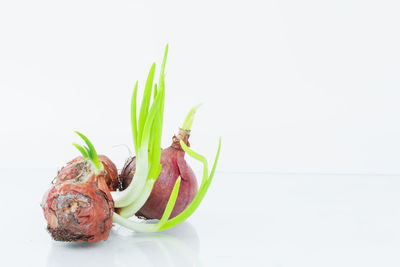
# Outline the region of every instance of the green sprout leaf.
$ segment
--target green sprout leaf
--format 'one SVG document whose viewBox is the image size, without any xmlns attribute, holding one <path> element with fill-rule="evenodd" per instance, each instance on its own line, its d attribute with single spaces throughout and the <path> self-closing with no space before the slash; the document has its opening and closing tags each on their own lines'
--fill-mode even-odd
<svg viewBox="0 0 400 267">
<path fill-rule="evenodd" d="M 135 85 L 134 90 L 132 95 L 131 106 L 131 122 L 133 138 L 134 146 L 136 154 L 137 154 L 138 142 L 138 138 L 137 119 L 137 98 L 138 80 Z"/>
<path fill-rule="evenodd" d="M 164 80 L 164 74 L 166 62 L 168 53 L 168 49 L 169 45 L 167 44 L 164 52 L 164 56 L 161 68 L 159 80 L 160 82 Z"/>
<path fill-rule="evenodd" d="M 154 89 L 153 100 L 155 100 L 157 95 L 157 91 L 158 93 L 157 88 L 157 83 L 154 84 Z"/>
<path fill-rule="evenodd" d="M 175 217 L 169 220 L 158 229 L 158 231 L 162 231 L 168 229 L 177 225 L 181 223 L 194 213 L 194 212 L 198 207 L 203 199 L 210 185 L 215 172 L 220 153 L 221 143 L 221 138 L 219 138 L 219 143 L 217 152 L 211 172 L 208 177 L 207 160 L 201 155 L 195 152 L 185 145 L 185 144 L 182 140 L 181 143 L 182 149 L 190 156 L 203 163 L 203 176 L 201 185 L 199 190 L 197 194 L 189 206 L 181 213 Z"/>
<path fill-rule="evenodd" d="M 167 205 L 161 218 L 159 222 L 160 225 L 164 225 L 164 224 L 169 218 L 173 210 L 179 191 L 181 181 L 181 177 L 179 176 L 175 183 L 175 184 L 169 199 L 167 203 Z"/>
<path fill-rule="evenodd" d="M 89 158 L 89 156 L 86 150 L 81 146 L 75 143 L 72 144 L 81 152 L 81 153 L 84 158 L 87 159 Z"/>
<path fill-rule="evenodd" d="M 131 118 L 133 137 L 136 155 L 136 167 L 135 178 L 125 190 L 111 192 L 114 202 L 115 207 L 122 208 L 120 213 L 126 216 L 132 216 L 131 212 L 140 204 L 137 203 L 143 203 L 147 190 L 153 184 L 149 181 L 157 179 L 161 169 L 160 159 L 161 153 L 161 141 L 163 117 L 165 93 L 164 76 L 164 71 L 168 48 L 166 48 L 160 74 L 160 80 L 158 84 L 153 84 L 154 80 L 155 64 L 153 64 L 149 72 L 143 94 L 139 115 L 137 113 L 137 85 L 132 96 L 131 107 Z"/>
<path fill-rule="evenodd" d="M 190 130 L 194 120 L 194 116 L 197 110 L 201 105 L 200 103 L 199 105 L 197 105 L 191 109 L 186 117 L 186 118 L 182 126 L 182 129 L 185 130 Z"/>
<path fill-rule="evenodd" d="M 146 120 L 149 108 L 151 97 L 152 92 L 153 84 L 155 69 L 155 63 L 153 63 L 149 72 L 146 83 L 141 105 L 139 119 L 139 129 L 138 144 L 140 144 L 142 140 L 143 136 L 143 130 Z"/>
<path fill-rule="evenodd" d="M 86 136 L 81 133 L 77 131 L 75 131 L 85 142 L 87 146 L 88 147 L 85 146 L 84 148 L 78 145 L 74 144 L 75 147 L 81 152 L 84 157 L 92 161 L 97 170 L 100 170 L 100 164 L 97 153 L 93 145 Z"/>
</svg>

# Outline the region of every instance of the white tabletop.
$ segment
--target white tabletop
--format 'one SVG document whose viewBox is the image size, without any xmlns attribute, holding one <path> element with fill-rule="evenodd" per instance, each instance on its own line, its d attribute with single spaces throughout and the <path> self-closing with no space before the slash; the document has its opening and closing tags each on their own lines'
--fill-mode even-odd
<svg viewBox="0 0 400 267">
<path fill-rule="evenodd" d="M 52 241 L 45 229 L 46 223 L 39 205 L 42 195 L 55 175 L 55 170 L 25 170 L 12 169 L 0 171 L 2 186 L 2 219 L 0 223 L 1 249 L 0 266 L 185 266 L 364 266 L 399 266 L 400 232 L 400 176 L 366 175 L 269 174 L 247 173 L 216 173 L 213 183 L 201 206 L 185 223 L 165 232 L 150 234 L 132 233 L 119 227 L 114 227 L 107 241 L 93 244 L 81 243 L 64 243 Z"/>
</svg>

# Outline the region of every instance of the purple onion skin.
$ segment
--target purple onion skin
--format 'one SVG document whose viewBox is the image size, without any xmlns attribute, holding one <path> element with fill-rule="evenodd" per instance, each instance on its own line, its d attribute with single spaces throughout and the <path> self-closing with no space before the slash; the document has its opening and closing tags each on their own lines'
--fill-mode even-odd
<svg viewBox="0 0 400 267">
<path fill-rule="evenodd" d="M 160 163 L 163 165 L 159 176 L 153 187 L 151 194 L 146 202 L 136 215 L 149 219 L 160 219 L 162 216 L 176 181 L 179 176 L 181 177 L 181 181 L 178 196 L 170 218 L 172 218 L 180 214 L 192 201 L 196 195 L 198 190 L 197 180 L 193 171 L 184 158 L 185 154 L 179 143 L 179 139 L 174 135 L 172 146 L 162 150 Z M 120 175 L 120 179 L 124 189 L 128 186 L 134 177 L 136 166 L 136 158 L 132 157 L 127 160 Z M 189 145 L 188 136 L 182 139 Z"/>
</svg>

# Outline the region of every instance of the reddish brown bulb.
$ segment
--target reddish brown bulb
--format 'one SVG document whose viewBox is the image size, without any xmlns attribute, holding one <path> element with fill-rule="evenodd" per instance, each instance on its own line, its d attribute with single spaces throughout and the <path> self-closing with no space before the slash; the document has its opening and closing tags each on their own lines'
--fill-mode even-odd
<svg viewBox="0 0 400 267">
<path fill-rule="evenodd" d="M 160 164 L 161 162 L 162 168 L 160 174 L 154 185 L 151 193 L 148 199 L 141 209 L 138 211 L 137 215 L 150 219 L 160 219 L 162 216 L 176 181 L 179 176 L 181 177 L 181 182 L 177 199 L 170 218 L 174 217 L 181 213 L 192 201 L 196 195 L 198 189 L 197 180 L 192 169 L 188 164 L 184 158 L 185 154 L 180 145 L 180 140 L 182 140 L 189 146 L 188 139 L 190 135 L 190 131 L 186 131 L 181 129 L 178 135 L 173 137 L 173 141 L 170 147 L 162 150 Z M 129 185 L 134 177 L 136 166 L 136 158 L 132 157 L 127 160 L 120 176 L 124 190 Z"/>
<path fill-rule="evenodd" d="M 86 161 L 82 156 L 79 156 L 68 162 L 66 166 L 62 167 L 58 172 L 57 176 L 54 181 L 54 183 L 64 182 L 68 180 L 73 179 L 80 175 L 82 168 Z M 119 186 L 119 182 L 118 173 L 117 169 L 115 165 L 107 156 L 103 155 L 98 155 L 99 160 L 102 164 L 104 168 L 104 178 L 107 185 L 110 191 L 115 191 Z"/>
<path fill-rule="evenodd" d="M 59 171 L 52 187 L 44 196 L 41 205 L 46 219 L 48 223 L 47 227 L 54 240 L 61 241 L 82 241 L 95 242 L 107 239 L 112 225 L 112 219 L 114 204 L 109 190 L 114 188 L 118 185 L 117 170 L 114 164 L 106 156 L 98 156 L 104 168 L 100 173 L 96 174 L 92 163 L 82 157 L 75 158 Z"/>
</svg>

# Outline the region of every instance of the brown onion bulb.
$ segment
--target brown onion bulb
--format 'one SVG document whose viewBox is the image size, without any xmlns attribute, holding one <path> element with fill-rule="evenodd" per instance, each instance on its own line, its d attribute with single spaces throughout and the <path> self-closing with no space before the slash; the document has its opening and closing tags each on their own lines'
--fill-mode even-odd
<svg viewBox="0 0 400 267">
<path fill-rule="evenodd" d="M 103 163 L 104 169 L 97 175 L 91 162 L 80 157 L 75 158 L 59 171 L 54 184 L 50 190 L 45 194 L 41 205 L 48 224 L 47 228 L 55 241 L 82 241 L 95 242 L 107 239 L 112 226 L 112 220 L 114 204 L 109 188 L 114 184 L 115 174 L 117 170 L 112 162 L 104 156 L 99 157 Z M 107 185 L 107 179 L 112 182 Z"/>
<path fill-rule="evenodd" d="M 71 179 L 75 179 L 80 173 L 86 160 L 81 156 L 79 156 L 68 162 L 66 166 L 62 167 L 58 172 L 57 176 L 54 180 L 54 183 L 64 182 Z M 106 183 L 110 191 L 115 191 L 119 187 L 120 181 L 119 183 L 118 171 L 115 165 L 107 156 L 103 155 L 98 155 L 99 160 L 102 164 L 105 172 L 104 177 Z"/>
</svg>

